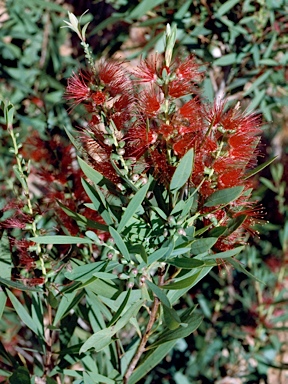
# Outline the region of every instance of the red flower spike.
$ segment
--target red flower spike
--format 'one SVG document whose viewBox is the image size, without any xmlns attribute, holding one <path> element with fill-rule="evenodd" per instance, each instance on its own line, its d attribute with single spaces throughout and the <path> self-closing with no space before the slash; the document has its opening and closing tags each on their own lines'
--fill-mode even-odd
<svg viewBox="0 0 288 384">
<path fill-rule="evenodd" d="M 240 184 L 241 186 L 241 178 L 243 175 L 243 170 L 241 169 L 233 169 L 229 171 L 224 171 L 223 174 L 220 175 L 218 179 L 218 185 L 219 189 L 229 188 Z"/>
<path fill-rule="evenodd" d="M 202 122 L 201 106 L 200 101 L 198 97 L 195 97 L 186 103 L 180 108 L 179 109 L 178 113 L 182 116 L 181 117 L 185 118 L 189 121 L 192 120 L 192 121 L 196 119 L 196 120 L 200 120 Z"/>
<path fill-rule="evenodd" d="M 152 162 L 154 173 L 154 177 L 161 183 L 162 183 L 167 186 L 169 185 L 173 174 L 176 168 L 168 164 L 166 156 L 164 153 L 160 153 L 157 148 L 150 153 L 150 157 Z"/>
<path fill-rule="evenodd" d="M 202 80 L 203 79 L 203 75 L 204 74 L 199 71 L 199 66 L 196 62 L 194 57 L 192 55 L 191 57 L 186 59 L 187 60 L 180 62 L 178 59 L 173 66 L 176 65 L 177 68 L 175 72 L 176 72 L 177 78 L 180 80 L 187 80 L 191 82 L 198 82 Z"/>
<path fill-rule="evenodd" d="M 87 72 L 88 73 L 84 73 L 80 71 L 78 75 L 74 73 L 73 74 L 68 80 L 68 83 L 64 97 L 69 100 L 72 99 L 71 103 L 75 106 L 79 104 L 88 100 L 90 95 L 90 89 L 87 84 L 91 81 L 91 74 Z"/>
<path fill-rule="evenodd" d="M 174 98 L 179 98 L 185 96 L 185 95 L 194 94 L 196 93 L 196 89 L 195 85 L 188 80 L 174 80 L 169 83 L 168 87 L 168 91 L 169 95 L 170 96 Z"/>
<path fill-rule="evenodd" d="M 139 66 L 136 70 L 133 71 L 133 74 L 138 78 L 137 82 L 146 82 L 153 83 L 157 80 L 158 76 L 157 65 L 158 58 L 155 54 L 149 58 L 145 60 L 142 60 Z"/>
<path fill-rule="evenodd" d="M 101 84 L 105 86 L 105 90 L 109 92 L 110 96 L 115 97 L 116 95 L 128 93 L 128 94 L 132 92 L 131 86 L 131 82 L 125 70 L 118 63 L 111 61 L 106 61 L 102 60 L 98 66 L 98 74 Z"/>
<path fill-rule="evenodd" d="M 165 139 L 166 140 L 168 140 L 176 134 L 177 134 L 177 130 L 174 125 L 170 124 L 172 125 L 164 124 L 165 123 L 161 124 L 159 131 L 160 135 L 161 133 Z"/>
<path fill-rule="evenodd" d="M 148 129 L 145 123 L 140 125 L 136 124 L 128 131 L 126 138 L 127 144 L 125 148 L 127 157 L 136 157 L 138 160 L 142 156 L 149 147 L 156 142 L 158 135 L 152 128 Z"/>
<path fill-rule="evenodd" d="M 105 102 L 106 98 L 105 94 L 103 92 L 99 91 L 93 93 L 92 92 L 91 97 L 93 101 L 96 105 L 101 105 Z"/>
<path fill-rule="evenodd" d="M 138 97 L 139 107 L 142 112 L 143 112 L 144 116 L 146 116 L 150 118 L 156 116 L 156 115 L 159 110 L 161 105 L 160 102 L 160 97 L 159 92 L 158 92 L 154 89 L 150 89 L 149 91 L 148 89 L 141 92 Z"/>
</svg>

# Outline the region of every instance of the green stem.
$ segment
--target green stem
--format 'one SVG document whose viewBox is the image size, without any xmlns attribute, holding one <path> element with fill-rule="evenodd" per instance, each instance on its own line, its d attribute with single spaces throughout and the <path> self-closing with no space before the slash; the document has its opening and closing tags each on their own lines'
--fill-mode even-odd
<svg viewBox="0 0 288 384">
<path fill-rule="evenodd" d="M 26 199 L 28 211 L 28 212 L 33 218 L 33 209 L 29 191 L 27 176 L 25 174 L 25 170 L 23 166 L 23 160 L 20 154 L 19 153 L 19 148 L 18 146 L 16 137 L 12 126 L 9 126 L 9 132 L 12 139 L 13 144 L 13 148 L 17 163 L 17 168 L 20 175 L 22 181 L 21 184 L 23 188 Z M 41 255 L 41 248 L 40 244 L 36 244 L 36 251 L 39 256 L 40 263 L 41 263 L 42 274 L 45 276 L 46 274 L 46 269 L 43 258 Z M 31 227 L 32 233 L 34 237 L 37 237 L 38 235 L 36 224 L 35 220 L 33 220 Z"/>
</svg>

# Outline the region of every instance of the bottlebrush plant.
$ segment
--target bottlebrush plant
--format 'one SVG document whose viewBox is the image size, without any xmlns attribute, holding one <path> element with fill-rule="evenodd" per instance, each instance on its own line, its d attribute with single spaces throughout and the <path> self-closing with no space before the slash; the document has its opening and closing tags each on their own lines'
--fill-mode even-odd
<svg viewBox="0 0 288 384">
<path fill-rule="evenodd" d="M 257 115 L 241 113 L 239 105 L 229 109 L 223 100 L 208 106 L 200 97 L 199 86 L 205 74 L 192 56 L 185 59 L 173 58 L 173 50 L 176 39 L 176 28 L 167 26 L 164 56 L 156 54 L 140 61 L 138 68 L 130 70 L 126 62 L 121 63 L 105 59 L 95 64 L 85 38 L 86 24 L 82 30 L 76 17 L 69 12 L 68 27 L 75 31 L 81 40 L 88 62 L 88 69 L 72 75 L 69 80 L 65 97 L 71 102 L 70 114 L 78 104 L 84 105 L 83 124 L 77 139 L 67 132 L 81 156 L 78 161 L 83 174 L 82 185 L 91 202 L 82 203 L 102 219 L 96 220 L 72 209 L 59 202 L 63 211 L 78 224 L 78 233 L 66 231 L 66 235 L 58 235 L 50 229 L 50 235 L 29 237 L 29 242 L 51 246 L 61 244 L 82 246 L 81 253 L 67 261 L 62 257 L 62 267 L 46 269 L 43 255 L 43 292 L 40 287 L 32 294 L 35 305 L 37 294 L 42 297 L 38 304 L 47 299 L 49 306 L 49 329 L 53 334 L 48 341 L 44 338 L 41 342 L 49 353 L 49 361 L 39 376 L 54 378 L 59 382 L 65 377 L 73 377 L 76 383 L 136 383 L 164 358 L 180 339 L 189 336 L 200 325 L 202 318 L 195 308 L 181 307 L 178 300 L 216 265 L 227 264 L 248 273 L 234 257 L 242 251 L 259 218 L 259 210 L 251 198 L 254 183 L 251 177 L 266 165 L 256 168 L 261 121 Z M 9 296 L 18 314 L 26 313 L 24 323 L 29 326 L 34 315 L 41 322 L 35 311 L 30 315 L 10 291 Z M 38 323 L 30 329 L 37 335 L 41 327 Z"/>
</svg>

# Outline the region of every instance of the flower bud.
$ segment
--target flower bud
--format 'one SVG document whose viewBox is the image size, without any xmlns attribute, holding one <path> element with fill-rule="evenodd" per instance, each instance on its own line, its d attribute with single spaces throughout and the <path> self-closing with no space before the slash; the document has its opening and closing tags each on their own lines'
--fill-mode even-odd
<svg viewBox="0 0 288 384">
<path fill-rule="evenodd" d="M 125 153 L 125 149 L 123 148 L 118 148 L 117 151 L 118 155 L 123 156 Z"/>
<path fill-rule="evenodd" d="M 129 281 L 127 285 L 128 290 L 129 289 L 133 288 L 134 284 L 134 282 L 133 281 Z"/>
<path fill-rule="evenodd" d="M 179 228 L 177 231 L 179 235 L 181 235 L 185 236 L 186 234 L 185 230 L 183 228 Z"/>
<path fill-rule="evenodd" d="M 132 181 L 134 181 L 134 182 L 138 180 L 140 176 L 138 175 L 140 174 L 133 174 L 131 177 Z"/>
</svg>

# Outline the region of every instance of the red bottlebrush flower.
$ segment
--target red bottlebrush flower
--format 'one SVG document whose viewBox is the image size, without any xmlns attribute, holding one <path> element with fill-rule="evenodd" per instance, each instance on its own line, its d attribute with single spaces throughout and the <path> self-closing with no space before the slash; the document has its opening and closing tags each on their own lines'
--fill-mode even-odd
<svg viewBox="0 0 288 384">
<path fill-rule="evenodd" d="M 93 101 L 96 105 L 101 105 L 105 102 L 106 98 L 105 94 L 103 92 L 99 91 L 93 93 L 92 92 L 91 97 Z"/>
<path fill-rule="evenodd" d="M 208 123 L 213 126 L 217 126 L 218 124 L 222 124 L 222 120 L 224 115 L 225 102 L 221 101 L 217 101 L 210 107 L 204 107 L 203 113 L 204 111 L 204 116 Z"/>
<path fill-rule="evenodd" d="M 199 70 L 199 66 L 196 62 L 195 58 L 192 55 L 191 57 L 186 59 L 187 60 L 180 62 L 178 59 L 173 66 L 176 65 L 177 68 L 175 72 L 176 72 L 177 78 L 180 80 L 188 80 L 191 82 L 197 82 L 201 81 L 203 77 L 203 72 L 202 74 Z"/>
<path fill-rule="evenodd" d="M 165 139 L 166 140 L 168 140 L 176 134 L 177 134 L 177 130 L 173 124 L 170 125 L 166 124 L 161 124 L 159 131 L 160 135 L 161 133 Z"/>
<path fill-rule="evenodd" d="M 255 226 L 258 222 L 258 224 L 262 222 L 263 224 L 263 214 L 262 207 L 253 207 L 252 203 L 246 203 L 248 202 L 245 203 L 250 205 L 250 207 L 244 209 L 238 212 L 234 213 L 233 217 L 236 218 L 240 216 L 246 216 L 246 217 L 241 226 L 244 230 L 252 235 L 257 235 L 257 231 L 252 227 Z"/>
<path fill-rule="evenodd" d="M 127 141 L 126 150 L 126 157 L 136 157 L 138 160 L 150 146 L 156 142 L 158 135 L 152 128 L 148 129 L 145 123 L 139 124 L 138 123 L 133 126 L 129 130 L 125 139 Z"/>
<path fill-rule="evenodd" d="M 152 151 L 151 150 L 150 155 L 151 161 L 153 169 L 154 177 L 161 183 L 162 183 L 167 186 L 169 185 L 173 174 L 176 168 L 170 165 L 169 165 L 167 161 L 166 154 L 162 152 L 161 154 L 158 150 L 159 149 L 156 149 Z"/>
<path fill-rule="evenodd" d="M 203 123 L 202 118 L 202 113 L 200 101 L 198 97 L 194 97 L 194 98 L 185 103 L 181 108 L 179 108 L 178 112 L 181 116 L 189 121 L 193 122 L 194 119 Z"/>
<path fill-rule="evenodd" d="M 222 173 L 218 178 L 218 187 L 221 189 L 233 187 L 233 186 L 241 184 L 241 178 L 243 174 L 243 170 L 241 169 L 233 169 L 231 170 L 227 170 Z"/>
<path fill-rule="evenodd" d="M 168 88 L 168 92 L 171 97 L 178 98 L 190 94 L 197 93 L 196 83 L 202 79 L 203 75 L 199 71 L 199 66 L 193 57 L 191 57 L 182 62 L 178 60 L 172 65 L 172 71 L 174 67 L 176 67 L 175 71 L 176 79 L 170 82 Z"/>
<path fill-rule="evenodd" d="M 109 92 L 110 96 L 114 97 L 117 95 L 124 93 L 131 93 L 131 82 L 128 75 L 119 63 L 111 61 L 104 61 L 104 60 L 99 63 L 98 68 L 98 74 L 101 84 L 105 86 L 105 91 Z"/>
<path fill-rule="evenodd" d="M 255 165 L 257 153 L 255 150 L 259 140 L 258 138 L 241 135 L 234 135 L 229 138 L 228 142 L 230 146 L 229 154 L 231 158 L 238 162 L 238 164 L 246 165 L 249 163 L 251 167 Z"/>
<path fill-rule="evenodd" d="M 196 93 L 196 89 L 194 84 L 187 80 L 174 80 L 169 83 L 168 88 L 168 92 L 170 96 L 174 98 L 178 98 L 191 94 Z"/>
<path fill-rule="evenodd" d="M 156 81 L 158 77 L 158 72 L 157 68 L 158 56 L 154 55 L 144 61 L 143 59 L 137 69 L 133 71 L 133 72 L 138 79 L 139 82 L 147 82 L 152 83 Z"/>
<path fill-rule="evenodd" d="M 33 222 L 33 218 L 30 216 L 24 213 L 19 210 L 17 210 L 17 213 L 10 218 L 7 219 L 1 222 L 0 223 L 0 228 L 12 228 L 25 229 L 27 224 L 29 224 Z"/>
<path fill-rule="evenodd" d="M 78 75 L 74 73 L 73 74 L 68 80 L 68 83 L 64 97 L 69 100 L 72 99 L 72 104 L 75 106 L 83 102 L 88 100 L 90 95 L 90 89 L 87 84 L 91 81 L 91 73 L 84 73 L 80 71 Z"/>
<path fill-rule="evenodd" d="M 26 284 L 28 286 L 34 286 L 41 285 L 45 283 L 45 278 L 43 277 L 36 278 L 35 276 L 35 278 L 31 278 L 21 279 L 25 285 Z"/>
<path fill-rule="evenodd" d="M 150 117 L 150 118 L 155 116 L 159 110 L 161 105 L 160 102 L 160 98 L 159 91 L 158 93 L 155 89 L 151 89 L 149 90 L 145 90 L 140 93 L 138 97 L 139 107 L 145 116 L 146 117 Z"/>
</svg>

